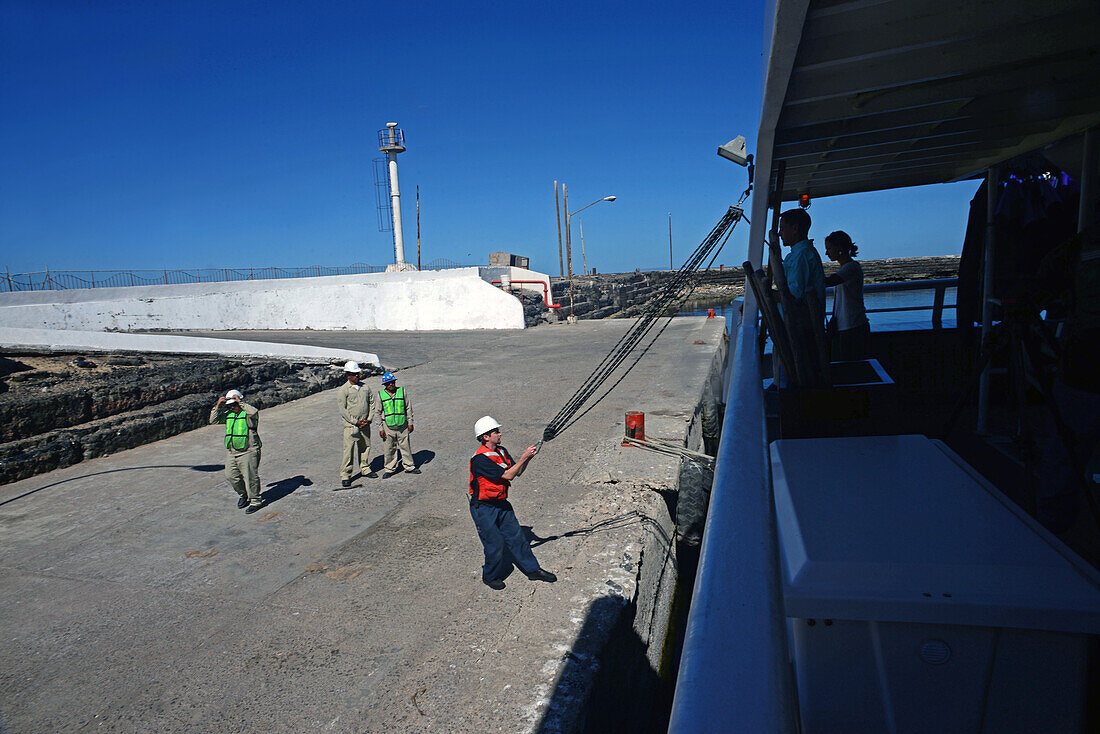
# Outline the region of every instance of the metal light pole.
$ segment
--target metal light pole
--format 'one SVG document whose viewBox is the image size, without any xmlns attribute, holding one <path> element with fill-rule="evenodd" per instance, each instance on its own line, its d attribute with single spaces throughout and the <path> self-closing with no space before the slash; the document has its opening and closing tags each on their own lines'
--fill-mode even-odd
<svg viewBox="0 0 1100 734">
<path fill-rule="evenodd" d="M 566 206 L 566 236 L 567 248 L 571 238 L 571 218 L 588 208 L 602 202 L 614 202 L 617 197 L 613 195 L 610 195 L 597 200 L 585 206 L 573 213 L 569 213 Z M 583 246 L 583 231 L 582 234 L 582 264 L 585 269 L 585 274 L 587 274 L 587 269 L 585 256 Z M 572 283 L 570 271 L 570 284 Z"/>
<path fill-rule="evenodd" d="M 563 182 L 562 187 L 562 196 L 566 225 L 565 239 L 566 243 L 566 260 L 568 279 L 570 302 L 570 309 L 569 322 L 575 321 L 574 310 L 574 297 L 571 264 L 571 248 L 570 233 L 568 225 L 570 216 L 568 210 L 567 187 Z"/>
</svg>

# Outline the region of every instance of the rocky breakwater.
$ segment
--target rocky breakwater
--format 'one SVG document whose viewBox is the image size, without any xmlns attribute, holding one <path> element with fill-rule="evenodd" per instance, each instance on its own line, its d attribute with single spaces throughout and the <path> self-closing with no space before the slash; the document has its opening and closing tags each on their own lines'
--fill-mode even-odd
<svg viewBox="0 0 1100 734">
<path fill-rule="evenodd" d="M 233 387 L 242 391 L 249 403 L 263 409 L 339 385 L 345 379 L 339 366 L 308 364 L 274 360 L 135 354 L 97 355 L 89 359 L 79 355 L 9 353 L 0 358 L 0 484 L 6 483 L 178 434 L 207 424 L 209 412 L 217 397 Z"/>
<path fill-rule="evenodd" d="M 674 273 L 666 270 L 628 273 L 574 276 L 572 287 L 573 297 L 572 312 L 580 319 L 633 317 L 637 315 Z M 860 260 L 867 283 L 897 282 L 957 277 L 959 256 L 930 256 L 925 257 Z M 690 296 L 685 289 L 681 294 L 689 299 L 684 307 L 691 309 L 724 303 L 744 295 L 744 278 L 739 268 L 721 267 L 699 271 Z M 564 306 L 558 312 L 561 319 L 570 314 L 570 286 L 567 278 L 552 278 L 553 298 Z M 826 275 L 836 272 L 837 264 L 826 260 L 823 264 Z"/>
<path fill-rule="evenodd" d="M 959 256 L 931 256 L 925 257 L 880 259 L 876 260 L 859 260 L 862 266 L 866 283 L 878 283 L 951 278 L 958 277 Z M 834 273 L 837 267 L 836 263 L 827 262 L 824 265 L 826 274 Z"/>
<path fill-rule="evenodd" d="M 632 273 L 574 276 L 571 290 L 568 278 L 551 278 L 552 290 L 554 301 L 563 305 L 558 312 L 559 318 L 565 318 L 572 312 L 577 318 L 590 319 L 632 317 L 639 314 L 646 303 L 658 293 L 662 280 L 671 277 L 671 271 L 641 271 Z"/>
</svg>

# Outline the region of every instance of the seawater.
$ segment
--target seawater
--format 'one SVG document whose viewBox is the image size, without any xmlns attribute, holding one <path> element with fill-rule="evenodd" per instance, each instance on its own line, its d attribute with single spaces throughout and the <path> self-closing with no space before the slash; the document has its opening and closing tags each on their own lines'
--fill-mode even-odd
<svg viewBox="0 0 1100 734">
<path fill-rule="evenodd" d="M 932 308 L 935 292 L 934 288 L 886 293 L 866 293 L 864 300 L 872 330 L 888 331 L 932 328 Z M 677 313 L 677 316 L 706 316 L 709 308 L 713 308 L 716 317 L 727 319 L 727 329 L 732 332 L 742 302 L 738 299 L 723 303 L 712 304 L 699 308 L 689 308 Z M 954 306 L 956 302 L 956 288 L 950 288 L 945 291 L 943 319 L 943 326 L 948 328 L 956 326 Z M 876 312 L 872 309 L 919 307 L 927 309 L 918 311 Z M 826 312 L 831 314 L 833 305 L 831 296 L 827 297 Z"/>
</svg>

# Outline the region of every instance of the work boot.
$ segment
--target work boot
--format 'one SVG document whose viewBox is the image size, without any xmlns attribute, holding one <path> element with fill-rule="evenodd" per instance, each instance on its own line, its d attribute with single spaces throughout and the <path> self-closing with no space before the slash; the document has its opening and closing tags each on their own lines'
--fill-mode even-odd
<svg viewBox="0 0 1100 734">
<path fill-rule="evenodd" d="M 242 509 L 246 507 L 248 503 L 247 497 L 239 497 L 237 504 L 238 509 Z"/>
<path fill-rule="evenodd" d="M 245 509 L 245 514 L 251 514 L 256 512 L 260 510 L 265 505 L 261 504 L 256 504 L 252 505 L 249 505 L 247 509 Z"/>
<path fill-rule="evenodd" d="M 347 488 L 351 486 L 351 480 L 349 479 L 345 479 L 341 480 L 341 487 L 343 488 Z"/>
<path fill-rule="evenodd" d="M 534 572 L 526 575 L 531 581 L 542 581 L 552 583 L 557 581 L 556 575 L 550 572 L 540 568 Z"/>
<path fill-rule="evenodd" d="M 406 473 L 413 474 L 421 474 L 421 470 L 418 468 L 414 467 L 414 468 L 407 470 Z"/>
<path fill-rule="evenodd" d="M 503 580 L 499 579 L 491 579 L 493 580 L 486 579 L 483 575 L 482 580 L 484 584 L 495 590 L 502 590 L 505 588 L 505 584 Z"/>
<path fill-rule="evenodd" d="M 370 471 L 364 475 L 367 478 L 378 478 L 378 473 L 374 471 Z"/>
<path fill-rule="evenodd" d="M 382 479 L 387 479 L 396 475 L 398 472 L 394 471 L 392 472 L 386 472 L 382 474 Z"/>
</svg>

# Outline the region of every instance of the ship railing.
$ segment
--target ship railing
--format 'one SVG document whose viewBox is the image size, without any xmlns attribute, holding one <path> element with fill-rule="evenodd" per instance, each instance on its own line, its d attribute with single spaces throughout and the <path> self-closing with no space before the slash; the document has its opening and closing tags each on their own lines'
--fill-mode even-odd
<svg viewBox="0 0 1100 734">
<path fill-rule="evenodd" d="M 758 326 L 755 318 L 743 320 L 737 333 L 725 390 L 727 403 L 699 563 L 685 636 L 669 729 L 674 734 L 757 732 L 795 733 L 796 701 L 788 658 L 784 608 L 780 580 L 778 542 L 766 437 L 761 368 L 758 352 Z M 743 312 L 756 315 L 756 305 L 751 293 L 747 294 Z"/>
<path fill-rule="evenodd" d="M 867 308 L 868 313 L 904 312 L 911 311 L 932 311 L 931 321 L 934 328 L 941 328 L 944 309 L 956 309 L 956 304 L 945 304 L 945 296 L 948 289 L 958 287 L 958 278 L 942 278 L 936 279 L 866 284 L 862 288 L 865 294 L 874 293 L 885 293 L 933 290 L 933 301 L 931 305 Z"/>
</svg>

